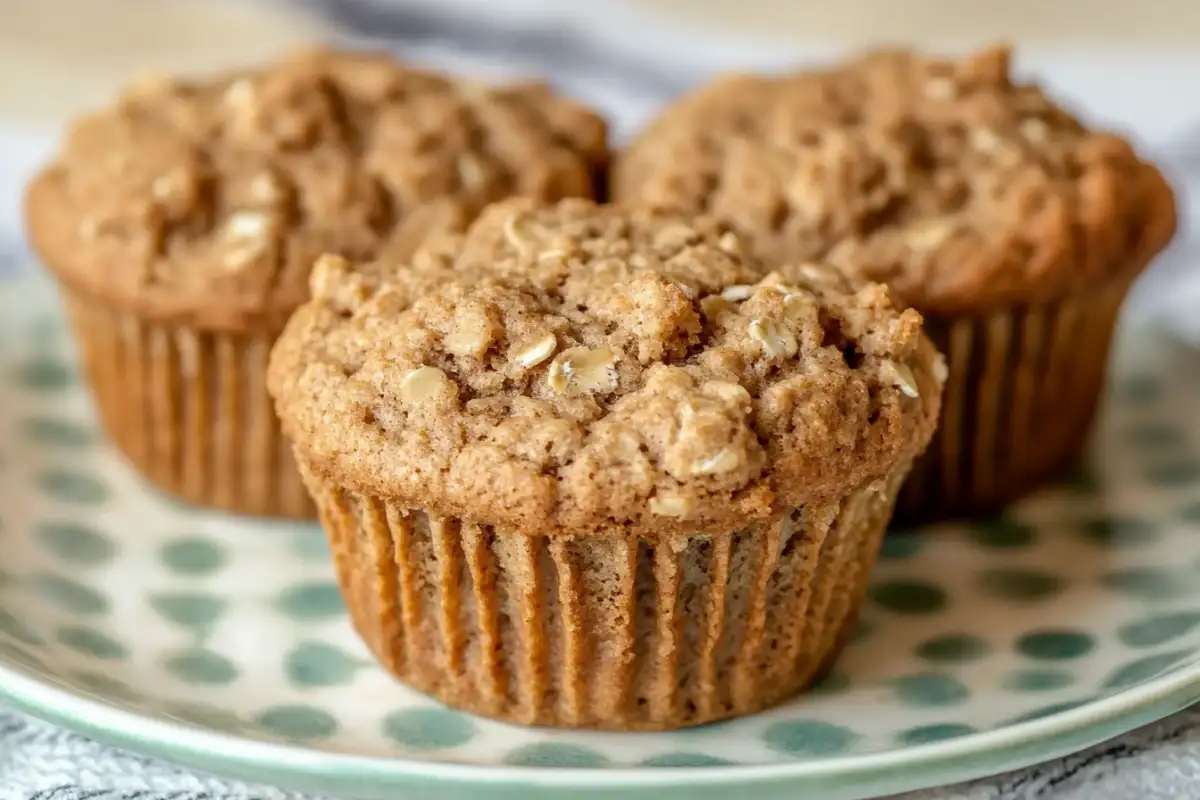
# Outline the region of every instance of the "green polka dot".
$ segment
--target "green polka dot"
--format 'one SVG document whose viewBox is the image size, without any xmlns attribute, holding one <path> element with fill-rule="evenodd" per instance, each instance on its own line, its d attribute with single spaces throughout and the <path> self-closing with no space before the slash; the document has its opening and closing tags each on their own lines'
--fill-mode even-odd
<svg viewBox="0 0 1200 800">
<path fill-rule="evenodd" d="M 81 626 L 67 626 L 59 629 L 56 633 L 57 640 L 65 646 L 84 655 L 104 660 L 120 660 L 127 657 L 128 653 L 124 645 L 111 637 L 97 630 Z"/>
<path fill-rule="evenodd" d="M 15 665 L 26 669 L 33 673 L 44 675 L 52 672 L 51 668 L 38 656 L 33 653 L 26 647 L 19 645 L 14 642 L 0 639 L 0 657 Z"/>
<path fill-rule="evenodd" d="M 286 705 L 267 709 L 257 716 L 255 720 L 258 725 L 270 733 L 289 740 L 306 741 L 327 738 L 335 733 L 338 727 L 336 719 L 326 711 L 306 705 Z"/>
<path fill-rule="evenodd" d="M 704 754 L 696 753 L 679 752 L 658 755 L 644 760 L 640 765 L 648 767 L 694 767 L 727 766 L 734 765 L 736 762 Z"/>
<path fill-rule="evenodd" d="M 1149 601 L 1170 600 L 1189 595 L 1200 589 L 1193 576 L 1154 567 L 1136 567 L 1111 571 L 1099 577 L 1100 583 L 1109 589 L 1134 598 Z"/>
<path fill-rule="evenodd" d="M 921 551 L 924 542 L 923 538 L 913 531 L 890 531 L 884 539 L 879 555 L 882 560 L 900 560 L 913 557 Z"/>
<path fill-rule="evenodd" d="M 1146 405 L 1155 401 L 1160 396 L 1161 390 L 1159 383 L 1156 377 L 1149 375 L 1126 376 L 1116 387 L 1118 398 L 1133 405 Z"/>
<path fill-rule="evenodd" d="M 90 506 L 102 504 L 107 501 L 109 494 L 108 487 L 96 477 L 85 473 L 63 468 L 48 469 L 37 477 L 37 482 L 40 488 L 58 500 L 67 503 Z"/>
<path fill-rule="evenodd" d="M 1108 689 L 1120 689 L 1137 684 L 1155 677 L 1181 662 L 1188 659 L 1194 659 L 1197 655 L 1195 650 L 1180 650 L 1152 655 L 1127 663 L 1112 672 L 1102 685 Z"/>
<path fill-rule="evenodd" d="M 299 530 L 292 537 L 292 550 L 301 558 L 307 561 L 324 562 L 328 560 L 330 552 L 326 535 L 318 528 Z"/>
<path fill-rule="evenodd" d="M 914 580 L 894 580 L 871 585 L 870 594 L 875 603 L 893 612 L 903 614 L 926 614 L 935 613 L 943 609 L 947 603 L 946 595 L 940 587 L 930 583 Z"/>
<path fill-rule="evenodd" d="M 32 577 L 30 584 L 34 591 L 42 598 L 72 613 L 83 615 L 95 615 L 108 613 L 109 603 L 105 596 L 85 585 L 56 574 L 43 573 Z"/>
<path fill-rule="evenodd" d="M 1158 535 L 1158 527 L 1149 522 L 1133 518 L 1102 517 L 1084 521 L 1080 528 L 1086 538 L 1100 545 L 1117 548 L 1145 546 L 1154 542 Z"/>
<path fill-rule="evenodd" d="M 1080 466 L 1058 482 L 1061 487 L 1079 495 L 1092 496 L 1098 493 L 1101 487 L 1101 481 L 1095 471 L 1087 466 Z"/>
<path fill-rule="evenodd" d="M 340 616 L 345 613 L 345 607 L 338 586 L 331 582 L 309 582 L 295 585 L 284 592 L 279 598 L 276 605 L 281 612 L 296 620 L 309 621 Z"/>
<path fill-rule="evenodd" d="M 985 639 L 969 634 L 958 634 L 943 635 L 925 641 L 916 648 L 916 655 L 923 659 L 940 663 L 960 663 L 976 660 L 987 654 L 989 647 Z"/>
<path fill-rule="evenodd" d="M 1065 671 L 1049 669 L 1029 669 L 1015 672 L 1005 678 L 1003 685 L 1009 690 L 1024 693 L 1033 693 L 1057 690 L 1071 685 L 1075 680 L 1071 674 Z"/>
<path fill-rule="evenodd" d="M 238 733 L 244 729 L 245 723 L 238 715 L 232 712 L 206 704 L 194 703 L 171 703 L 166 708 L 168 715 L 174 718 L 198 727 L 215 730 L 227 733 Z"/>
<path fill-rule="evenodd" d="M 220 654 L 199 648 L 195 648 L 168 656 L 163 663 L 164 668 L 175 677 L 188 684 L 209 685 L 226 685 L 238 677 L 238 669 L 233 663 Z"/>
<path fill-rule="evenodd" d="M 859 737 L 849 728 L 817 720 L 794 720 L 774 723 L 765 730 L 763 736 L 765 743 L 770 750 L 792 756 L 811 757 L 836 755 L 848 749 Z"/>
<path fill-rule="evenodd" d="M 61 390 L 71 385 L 73 378 L 72 372 L 67 366 L 60 362 L 46 358 L 37 358 L 22 363 L 16 368 L 15 377 L 16 381 L 25 388 L 34 391 L 47 392 Z"/>
<path fill-rule="evenodd" d="M 921 673 L 901 677 L 895 680 L 894 687 L 898 700 L 905 705 L 916 707 L 937 707 L 955 705 L 966 701 L 970 694 L 969 689 L 959 680 L 953 676 L 937 673 Z"/>
<path fill-rule="evenodd" d="M 101 564 L 112 559 L 116 553 L 116 545 L 103 533 L 82 523 L 63 521 L 53 521 L 39 524 L 35 530 L 35 535 L 42 546 L 65 562 L 76 565 L 89 566 Z"/>
<path fill-rule="evenodd" d="M 78 423 L 53 417 L 35 417 L 22 420 L 21 427 L 24 436 L 40 444 L 68 449 L 79 449 L 91 446 L 96 440 L 95 434 L 90 428 Z"/>
<path fill-rule="evenodd" d="M 1133 424 L 1124 431 L 1122 438 L 1129 444 L 1135 447 L 1146 449 L 1162 449 L 1175 447 L 1184 442 L 1185 438 L 1180 430 L 1166 423 L 1151 421 Z"/>
<path fill-rule="evenodd" d="M 1190 485 L 1200 481 L 1200 460 L 1190 459 L 1168 461 L 1150 466 L 1145 470 L 1145 477 L 1152 484 L 1162 487 L 1177 487 Z"/>
<path fill-rule="evenodd" d="M 847 691 L 853 683 L 847 674 L 839 672 L 831 672 L 809 688 L 807 693 L 811 696 L 820 695 L 829 695 L 838 694 Z"/>
<path fill-rule="evenodd" d="M 1036 538 L 1036 531 L 1034 527 L 1011 519 L 1000 518 L 977 523 L 971 527 L 969 534 L 971 539 L 978 544 L 991 549 L 1009 550 L 1023 548 L 1033 544 Z"/>
<path fill-rule="evenodd" d="M 344 685 L 350 682 L 359 668 L 366 666 L 364 662 L 347 654 L 341 649 L 333 645 L 317 642 L 304 642 L 289 652 L 285 660 L 285 671 L 292 683 L 299 687 L 318 687 Z"/>
<path fill-rule="evenodd" d="M 442 708 L 411 708 L 389 714 L 383 721 L 383 732 L 387 737 L 411 750 L 437 750 L 457 747 L 469 741 L 476 734 L 475 725 L 468 716 Z"/>
<path fill-rule="evenodd" d="M 212 574 L 221 568 L 225 559 L 224 553 L 218 545 L 209 539 L 197 537 L 189 537 L 175 540 L 163 546 L 160 552 L 160 556 L 165 566 L 174 573 L 187 576 L 203 576 Z"/>
<path fill-rule="evenodd" d="M 0 633 L 25 644 L 34 645 L 40 645 L 45 642 L 25 623 L 6 610 L 0 609 Z"/>
<path fill-rule="evenodd" d="M 913 746 L 943 741 L 975 733 L 976 729 L 964 724 L 950 723 L 938 723 L 911 728 L 900 733 L 896 738 L 904 745 Z"/>
<path fill-rule="evenodd" d="M 869 619 L 860 617 L 855 623 L 850 636 L 850 643 L 856 643 L 862 641 L 874 633 L 876 626 L 874 622 Z"/>
<path fill-rule="evenodd" d="M 1091 636 L 1081 631 L 1061 630 L 1045 630 L 1026 634 L 1017 639 L 1016 648 L 1023 656 L 1039 660 L 1069 660 L 1081 657 L 1094 649 L 1095 643 Z"/>
<path fill-rule="evenodd" d="M 1041 719 L 1074 710 L 1093 701 L 1092 697 L 1078 699 L 1057 703 L 1037 708 L 1013 718 L 1006 724 L 1016 724 Z"/>
<path fill-rule="evenodd" d="M 87 671 L 80 671 L 71 676 L 74 682 L 92 694 L 103 699 L 114 699 L 127 702 L 135 702 L 142 699 L 140 695 L 123 682 L 102 673 Z"/>
<path fill-rule="evenodd" d="M 1117 632 L 1118 638 L 1126 645 L 1137 648 L 1157 646 L 1188 634 L 1200 624 L 1200 612 L 1180 612 L 1152 616 L 1122 625 Z"/>
<path fill-rule="evenodd" d="M 520 747 L 508 753 L 504 758 L 505 763 L 514 766 L 558 768 L 594 768 L 608 766 L 609 760 L 597 751 L 583 746 L 558 742 L 539 742 Z"/>
<path fill-rule="evenodd" d="M 203 593 L 173 593 L 153 595 L 149 597 L 150 606 L 162 617 L 172 623 L 193 631 L 198 635 L 204 635 L 214 626 L 226 608 L 226 601 L 222 598 Z"/>
<path fill-rule="evenodd" d="M 1035 602 L 1047 599 L 1061 592 L 1066 584 L 1063 578 L 1048 572 L 1022 568 L 996 568 L 982 571 L 978 577 L 979 586 L 986 594 L 1011 602 Z"/>
</svg>

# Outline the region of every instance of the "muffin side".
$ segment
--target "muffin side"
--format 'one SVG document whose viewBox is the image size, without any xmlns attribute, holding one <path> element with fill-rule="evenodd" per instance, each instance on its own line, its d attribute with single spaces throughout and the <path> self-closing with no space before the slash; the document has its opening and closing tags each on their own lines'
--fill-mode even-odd
<svg viewBox="0 0 1200 800">
<path fill-rule="evenodd" d="M 1061 472 L 1080 454 L 1104 385 L 1104 372 L 1117 313 L 1130 284 L 1174 234 L 1174 196 L 1159 171 L 1116 135 L 1089 130 L 1032 84 L 1018 83 L 1011 74 L 1009 50 L 997 47 L 957 61 L 892 50 L 870 53 L 824 70 L 774 77 L 732 76 L 701 89 L 663 114 L 638 137 L 614 167 L 614 197 L 621 202 L 715 214 L 736 227 L 761 256 L 777 259 L 817 258 L 889 286 L 899 300 L 918 309 L 951 368 L 942 426 L 927 455 L 918 463 L 900 508 L 913 519 L 963 515 L 993 509 Z M 1051 364 L 1070 371 L 1069 393 L 1046 371 Z"/>
<path fill-rule="evenodd" d="M 328 251 L 360 259 L 411 251 L 430 230 L 460 228 L 489 201 L 522 192 L 544 200 L 591 192 L 606 157 L 605 125 L 596 115 L 537 86 L 483 87 L 404 67 L 386 56 L 317 49 L 298 52 L 270 66 L 194 81 L 147 79 L 128 89 L 113 107 L 84 117 L 71 128 L 58 159 L 34 178 L 26 194 L 26 222 L 36 250 L 60 283 L 104 426 L 136 467 L 154 483 L 198 504 L 255 514 L 311 518 L 314 513 L 265 394 L 267 353 L 288 317 L 308 296 L 308 275 L 317 256 Z M 249 442 L 242 450 L 219 442 Z"/>
<path fill-rule="evenodd" d="M 777 519 L 719 534 L 616 537 L 608 534 L 526 535 L 344 489 L 309 470 L 299 456 L 333 552 L 339 583 L 355 628 L 384 667 L 403 682 L 455 708 L 519 724 L 625 730 L 661 730 L 692 726 L 756 712 L 784 701 L 823 675 L 849 638 L 907 465 L 832 502 L 813 501 Z"/>
<path fill-rule="evenodd" d="M 81 368 L 90 385 L 101 426 L 118 448 L 153 484 L 188 502 L 247 514 L 291 518 L 312 518 L 316 512 L 294 463 L 290 445 L 282 436 L 264 384 L 268 358 L 275 336 L 257 334 L 213 334 L 186 327 L 175 328 L 147 321 L 138 315 L 116 312 L 64 288 L 64 303 L 77 337 Z"/>
<path fill-rule="evenodd" d="M 763 708 L 797 691 L 831 660 L 855 614 L 902 476 L 931 437 L 940 399 L 936 353 L 921 332 L 919 314 L 894 310 L 883 287 L 857 284 L 812 263 L 767 273 L 728 231 L 708 220 L 690 222 L 569 201 L 547 210 L 509 202 L 490 208 L 464 235 L 441 237 L 403 266 L 362 271 L 328 260 L 314 276 L 314 299 L 295 315 L 273 350 L 268 385 L 333 545 L 339 578 L 357 628 L 387 668 L 403 680 L 461 708 L 526 723 L 633 729 L 687 726 Z"/>
</svg>

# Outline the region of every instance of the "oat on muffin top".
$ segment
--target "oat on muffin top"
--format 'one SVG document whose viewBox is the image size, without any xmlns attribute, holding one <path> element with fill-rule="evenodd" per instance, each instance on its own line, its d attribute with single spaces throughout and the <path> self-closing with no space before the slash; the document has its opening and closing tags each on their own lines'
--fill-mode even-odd
<svg viewBox="0 0 1200 800">
<path fill-rule="evenodd" d="M 529 533 L 697 530 L 730 531 L 817 497 L 835 496 L 882 477 L 926 447 L 939 411 L 944 366 L 922 331 L 918 312 L 893 308 L 884 286 L 849 281 L 831 269 L 808 263 L 766 272 L 728 229 L 709 218 L 691 221 L 570 200 L 541 209 L 516 200 L 488 208 L 465 234 L 435 236 L 408 265 L 382 264 L 358 271 L 342 259 L 326 258 L 313 273 L 313 299 L 295 314 L 273 352 L 268 384 L 285 429 L 303 460 L 343 487 Z"/>
<path fill-rule="evenodd" d="M 147 78 L 128 89 L 113 106 L 83 118 L 71 126 L 58 158 L 30 185 L 26 211 L 33 240 L 51 267 L 73 286 L 139 312 L 217 328 L 278 327 L 306 296 L 308 273 L 316 256 L 329 251 L 357 259 L 372 257 L 416 212 L 431 203 L 444 206 L 441 217 L 462 223 L 490 201 L 517 194 L 544 200 L 593 195 L 607 161 L 606 125 L 598 116 L 539 85 L 487 87 L 401 66 L 386 55 L 315 48 L 297 52 L 270 66 L 196 81 Z"/>
<path fill-rule="evenodd" d="M 1050 299 L 1120 270 L 1136 272 L 1172 236 L 1175 218 L 1172 194 L 1157 169 L 1140 160 L 1128 143 L 1112 134 L 1088 130 L 1035 85 L 1012 78 L 1009 49 L 996 48 L 959 60 L 927 57 L 906 51 L 875 51 L 830 69 L 779 76 L 730 76 L 701 89 L 672 107 L 638 137 L 614 167 L 613 190 L 615 199 L 682 211 L 711 213 L 739 228 L 767 260 L 821 259 L 887 284 L 905 301 L 927 311 L 976 311 L 994 305 Z"/>
</svg>

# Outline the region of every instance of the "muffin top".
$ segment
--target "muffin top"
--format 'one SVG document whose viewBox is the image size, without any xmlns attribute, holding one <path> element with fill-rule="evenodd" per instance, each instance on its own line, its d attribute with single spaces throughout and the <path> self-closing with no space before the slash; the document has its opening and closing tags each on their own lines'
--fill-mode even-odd
<svg viewBox="0 0 1200 800">
<path fill-rule="evenodd" d="M 341 258 L 323 258 L 312 274 L 313 298 L 294 315 L 272 353 L 268 384 L 284 427 L 305 464 L 337 485 L 414 506 L 526 533 L 628 532 L 729 531 L 778 515 L 810 499 L 835 497 L 883 478 L 926 447 L 938 414 L 945 367 L 922 332 L 919 312 L 894 308 L 884 286 L 852 281 L 821 265 L 804 264 L 767 271 L 724 225 L 568 200 L 547 208 L 512 200 L 489 208 L 465 233 L 436 234 L 406 265 L 382 262 L 357 270 Z"/>
<path fill-rule="evenodd" d="M 607 163 L 606 124 L 593 112 L 559 97 L 540 84 L 490 88 L 404 67 L 385 55 L 312 49 L 294 53 L 269 67 L 192 82 L 149 78 L 128 89 L 112 107 L 83 118 L 70 127 L 58 158 L 35 179 L 27 193 L 27 216 L 33 242 L 53 270 L 78 290 L 140 314 L 216 329 L 280 329 L 288 314 L 307 297 L 308 274 L 315 258 L 325 251 L 356 259 L 372 258 L 396 235 L 409 240 L 415 211 L 426 222 L 430 205 L 439 206 L 438 219 L 461 225 L 490 201 L 518 194 L 543 200 L 592 195 Z"/>
<path fill-rule="evenodd" d="M 1012 79 L 1009 50 L 997 47 L 960 60 L 932 58 L 905 51 L 875 51 L 830 69 L 779 76 L 729 76 L 679 101 L 639 136 L 615 166 L 613 189 L 615 199 L 682 211 L 711 213 L 736 227 L 767 261 L 822 260 L 889 285 L 900 299 L 930 313 L 975 312 L 991 307 L 1049 300 L 1123 271 L 1133 276 L 1170 239 L 1176 223 L 1172 193 L 1159 173 L 1118 136 L 1089 130 L 1049 99 L 1038 86 Z"/>
</svg>

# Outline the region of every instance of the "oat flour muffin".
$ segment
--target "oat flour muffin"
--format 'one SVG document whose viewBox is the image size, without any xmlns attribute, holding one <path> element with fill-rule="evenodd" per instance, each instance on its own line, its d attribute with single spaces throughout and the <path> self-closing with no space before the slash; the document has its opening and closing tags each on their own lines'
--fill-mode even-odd
<svg viewBox="0 0 1200 800">
<path fill-rule="evenodd" d="M 125 93 L 115 104 L 72 125 L 58 159 L 36 178 L 27 193 L 27 224 L 37 249 L 62 286 L 103 424 L 118 445 L 153 482 L 193 502 L 249 513 L 306 517 L 313 511 L 278 429 L 264 385 L 268 350 L 290 313 L 308 297 L 308 274 L 315 257 L 327 251 L 358 259 L 376 256 L 384 245 L 403 251 L 432 223 L 453 225 L 473 216 L 486 202 L 516 194 L 544 199 L 592 195 L 606 162 L 605 125 L 597 116 L 536 86 L 491 89 L 405 68 L 385 56 L 310 49 L 267 68 L 195 82 L 147 79 Z"/>
<path fill-rule="evenodd" d="M 295 314 L 273 351 L 268 384 L 329 534 L 342 589 L 357 628 L 387 668 L 408 683 L 462 709 L 523 723 L 627 729 L 674 728 L 750 712 L 779 702 L 807 684 L 833 659 L 853 621 L 900 482 L 933 433 L 942 391 L 918 313 L 896 311 L 881 285 L 856 284 L 812 265 L 767 273 L 715 222 L 639 216 L 577 200 L 539 210 L 515 201 L 492 207 L 465 234 L 430 242 L 409 266 L 377 265 L 364 274 L 328 258 L 314 274 L 314 299 Z"/>
<path fill-rule="evenodd" d="M 1047 98 L 1037 86 L 1013 81 L 1007 50 L 996 48 L 956 62 L 901 52 L 874 52 L 825 71 L 774 77 L 731 76 L 700 90 L 668 110 L 635 141 L 616 166 L 612 189 L 617 200 L 717 216 L 735 227 L 763 258 L 776 261 L 818 259 L 890 286 L 899 299 L 923 312 L 929 333 L 947 356 L 949 376 L 940 431 L 901 495 L 901 514 L 930 517 L 982 510 L 1025 492 L 1071 463 L 1081 449 L 1102 391 L 1110 340 L 1117 312 L 1131 282 L 1174 233 L 1173 195 L 1158 171 L 1115 135 L 1089 130 Z"/>
</svg>

